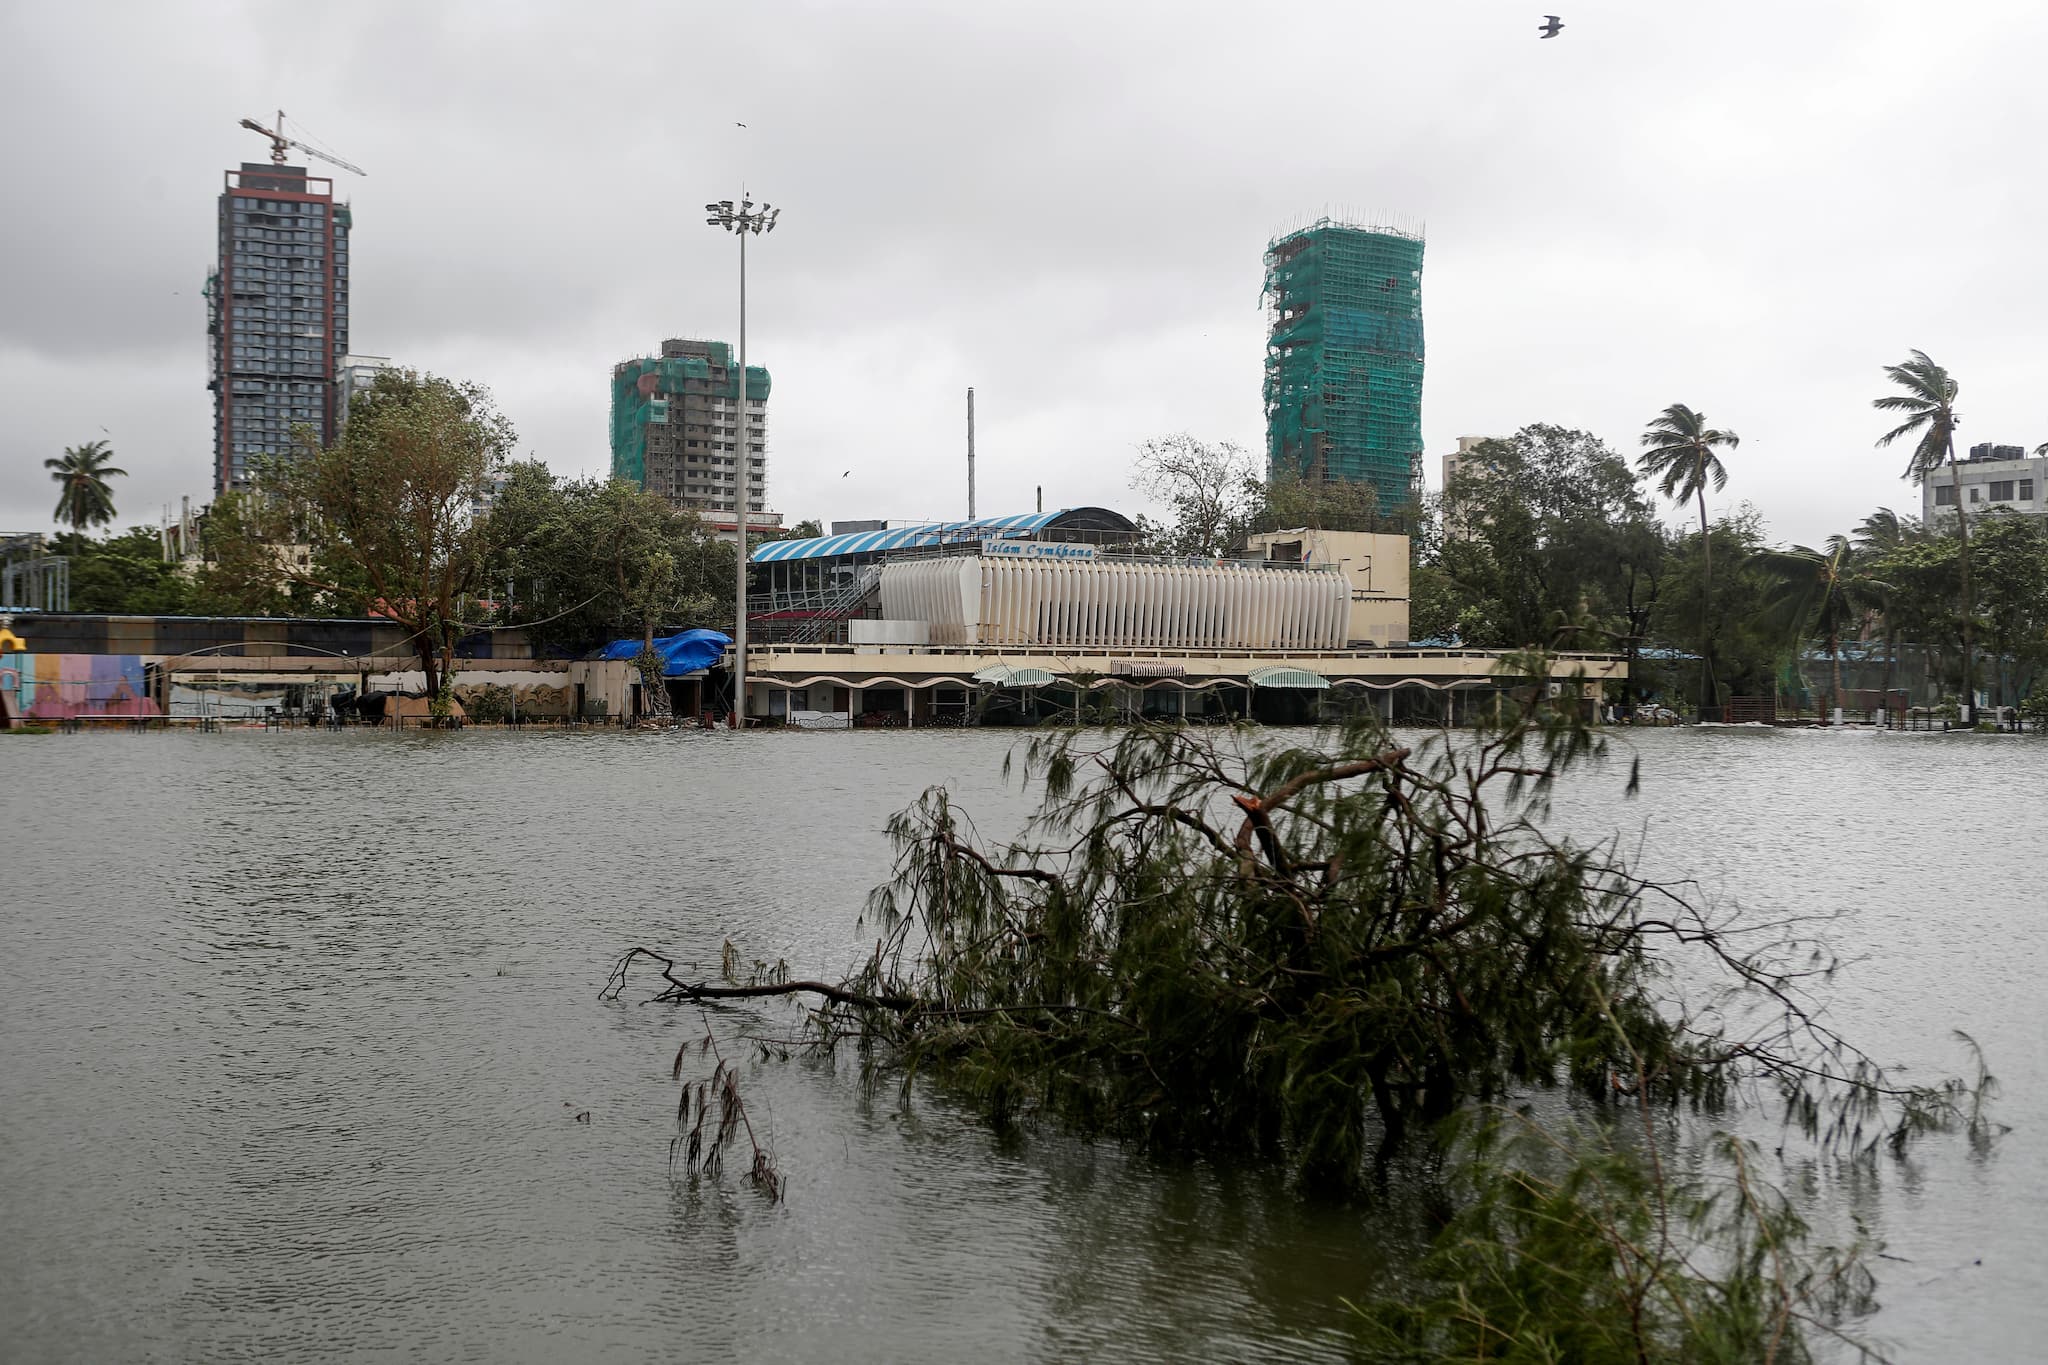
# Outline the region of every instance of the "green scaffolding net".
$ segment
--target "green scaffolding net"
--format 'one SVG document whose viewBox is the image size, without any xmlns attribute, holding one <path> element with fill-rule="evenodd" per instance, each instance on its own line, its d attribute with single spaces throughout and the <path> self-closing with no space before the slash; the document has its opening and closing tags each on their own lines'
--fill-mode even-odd
<svg viewBox="0 0 2048 1365">
<path fill-rule="evenodd" d="M 1266 249 L 1264 294 L 1272 316 L 1264 380 L 1270 476 L 1371 483 L 1384 510 L 1399 507 L 1411 498 L 1422 451 L 1420 419 L 1424 356 L 1420 285 L 1424 246 L 1421 236 L 1387 228 L 1366 228 L 1323 221 L 1276 239 Z"/>
<path fill-rule="evenodd" d="M 708 343 L 708 356 L 653 357 L 627 361 L 615 366 L 612 389 L 611 422 L 612 476 L 646 486 L 647 425 L 669 423 L 671 400 L 690 393 L 736 400 L 740 383 L 731 362 L 731 348 L 725 343 Z M 770 391 L 770 377 L 765 367 L 747 366 L 745 394 L 749 400 L 766 402 Z"/>
</svg>

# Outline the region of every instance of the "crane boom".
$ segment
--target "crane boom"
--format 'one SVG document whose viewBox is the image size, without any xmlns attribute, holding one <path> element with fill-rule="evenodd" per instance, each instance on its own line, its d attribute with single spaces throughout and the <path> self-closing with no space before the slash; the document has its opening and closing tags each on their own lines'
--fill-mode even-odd
<svg viewBox="0 0 2048 1365">
<path fill-rule="evenodd" d="M 365 177 L 367 172 L 347 161 L 294 140 L 287 139 L 288 145 L 299 149 L 314 157 L 330 163 L 340 168 Z"/>
<path fill-rule="evenodd" d="M 239 126 L 256 132 L 270 139 L 272 144 L 271 159 L 274 164 L 282 165 L 286 160 L 286 148 L 292 147 L 358 175 L 368 175 L 363 169 L 334 155 L 321 151 L 299 141 L 287 137 L 281 132 L 284 122 L 284 112 L 279 110 L 276 129 L 268 128 L 251 119 L 241 119 Z"/>
</svg>

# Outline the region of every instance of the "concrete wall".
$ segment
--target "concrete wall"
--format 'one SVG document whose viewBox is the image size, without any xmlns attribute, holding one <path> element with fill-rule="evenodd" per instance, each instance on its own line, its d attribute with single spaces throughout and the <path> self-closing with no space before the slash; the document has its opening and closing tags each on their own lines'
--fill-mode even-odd
<svg viewBox="0 0 2048 1365">
<path fill-rule="evenodd" d="M 156 700 L 148 694 L 145 659 L 137 655 L 76 654 L 37 652 L 0 652 L 0 692 L 7 714 L 14 722 L 63 720 L 80 715 L 148 716 L 162 714 Z"/>
<path fill-rule="evenodd" d="M 1255 534 L 1247 539 L 1249 548 L 1267 558 L 1339 567 L 1351 585 L 1345 644 L 1353 646 L 1398 647 L 1408 644 L 1411 553 L 1409 537 L 1397 535 L 1300 529 Z"/>
<path fill-rule="evenodd" d="M 899 620 L 852 619 L 847 622 L 849 644 L 855 646 L 922 645 L 930 643 L 931 624 L 926 620 Z"/>
<path fill-rule="evenodd" d="M 581 686 L 585 716 L 600 715 L 599 704 L 603 709 L 601 714 L 614 718 L 633 714 L 632 688 L 640 680 L 637 671 L 629 661 L 577 661 L 566 665 L 567 681 L 571 689 L 573 706 L 575 689 Z"/>
<path fill-rule="evenodd" d="M 255 656 L 313 654 L 358 657 L 409 654 L 408 633 L 390 621 L 376 619 L 333 619 L 128 616 L 40 613 L 15 615 L 13 631 L 27 639 L 32 650 L 55 653 L 167 656 L 209 652 Z M 479 631 L 458 642 L 457 655 L 464 658 L 533 658 L 533 649 L 522 630 Z"/>
<path fill-rule="evenodd" d="M 456 669 L 450 684 L 455 698 L 466 706 L 487 689 L 494 687 L 509 689 L 518 714 L 534 718 L 562 718 L 573 714 L 574 690 L 567 663 L 526 669 Z M 425 674 L 417 669 L 389 671 L 367 675 L 367 687 L 372 690 L 403 693 L 422 693 L 425 688 Z"/>
</svg>

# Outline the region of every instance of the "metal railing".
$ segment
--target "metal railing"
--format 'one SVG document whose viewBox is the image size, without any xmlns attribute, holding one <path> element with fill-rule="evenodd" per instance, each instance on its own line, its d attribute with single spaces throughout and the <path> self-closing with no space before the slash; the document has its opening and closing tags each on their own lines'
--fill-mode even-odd
<svg viewBox="0 0 2048 1365">
<path fill-rule="evenodd" d="M 1500 660 L 1507 650 L 1387 648 L 1333 649 L 1279 647 L 1264 649 L 1225 647 L 1120 646 L 1047 644 L 990 644 L 982 645 L 926 645 L 897 647 L 907 653 L 964 656 L 1059 656 L 1140 659 L 1183 659 L 1187 658 L 1262 659 L 1270 658 L 1348 660 L 1356 658 L 1430 660 L 1473 659 Z M 1553 662 L 1620 663 L 1623 655 L 1582 651 L 1559 651 L 1549 655 Z M 787 652 L 815 654 L 843 652 L 843 646 L 813 644 L 794 647 Z"/>
<path fill-rule="evenodd" d="M 865 566 L 851 581 L 820 590 L 753 595 L 749 596 L 749 625 L 763 644 L 812 644 L 856 614 L 879 586 L 882 569 L 880 563 Z M 778 613 L 791 613 L 793 618 L 783 622 L 774 619 Z"/>
</svg>

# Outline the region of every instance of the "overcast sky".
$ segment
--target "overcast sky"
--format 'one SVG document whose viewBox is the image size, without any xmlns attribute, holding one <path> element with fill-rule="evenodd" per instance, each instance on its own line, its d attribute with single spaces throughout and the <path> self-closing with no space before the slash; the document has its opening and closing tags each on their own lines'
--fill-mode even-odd
<svg viewBox="0 0 2048 1365">
<path fill-rule="evenodd" d="M 274 113 L 370 173 L 336 178 L 354 206 L 352 346 L 491 387 L 527 449 L 564 474 L 606 471 L 609 367 L 674 335 L 731 338 L 737 314 L 733 239 L 703 223 L 702 203 L 749 189 L 786 210 L 777 231 L 750 252 L 750 358 L 771 368 L 769 503 L 791 519 L 963 515 L 963 390 L 976 386 L 983 514 L 1095 503 L 1136 510 L 1126 479 L 1137 442 L 1180 430 L 1262 449 L 1260 254 L 1269 237 L 1329 209 L 1427 223 L 1425 435 L 1431 483 L 1455 438 L 1544 421 L 1587 428 L 1631 452 L 1645 419 L 1681 400 L 1743 435 L 1721 506 L 1754 501 L 1778 539 L 1812 541 L 1883 505 L 1918 508 L 1899 453 L 1873 451 L 1882 365 L 1923 347 L 1960 378 L 1967 440 L 2048 441 L 2048 192 L 2040 70 L 2048 8 L 2037 3 L 1569 3 L 1559 39 L 1538 41 L 1536 6 L 1484 0 L 1355 0 L 1272 9 L 1187 3 L 545 4 L 4 2 L 0 27 L 0 529 L 46 528 L 56 494 L 41 461 L 104 431 L 131 477 L 115 487 L 123 521 L 155 521 L 160 504 L 211 495 L 211 418 L 202 301 L 222 171 L 268 152 L 237 120 Z"/>
</svg>

